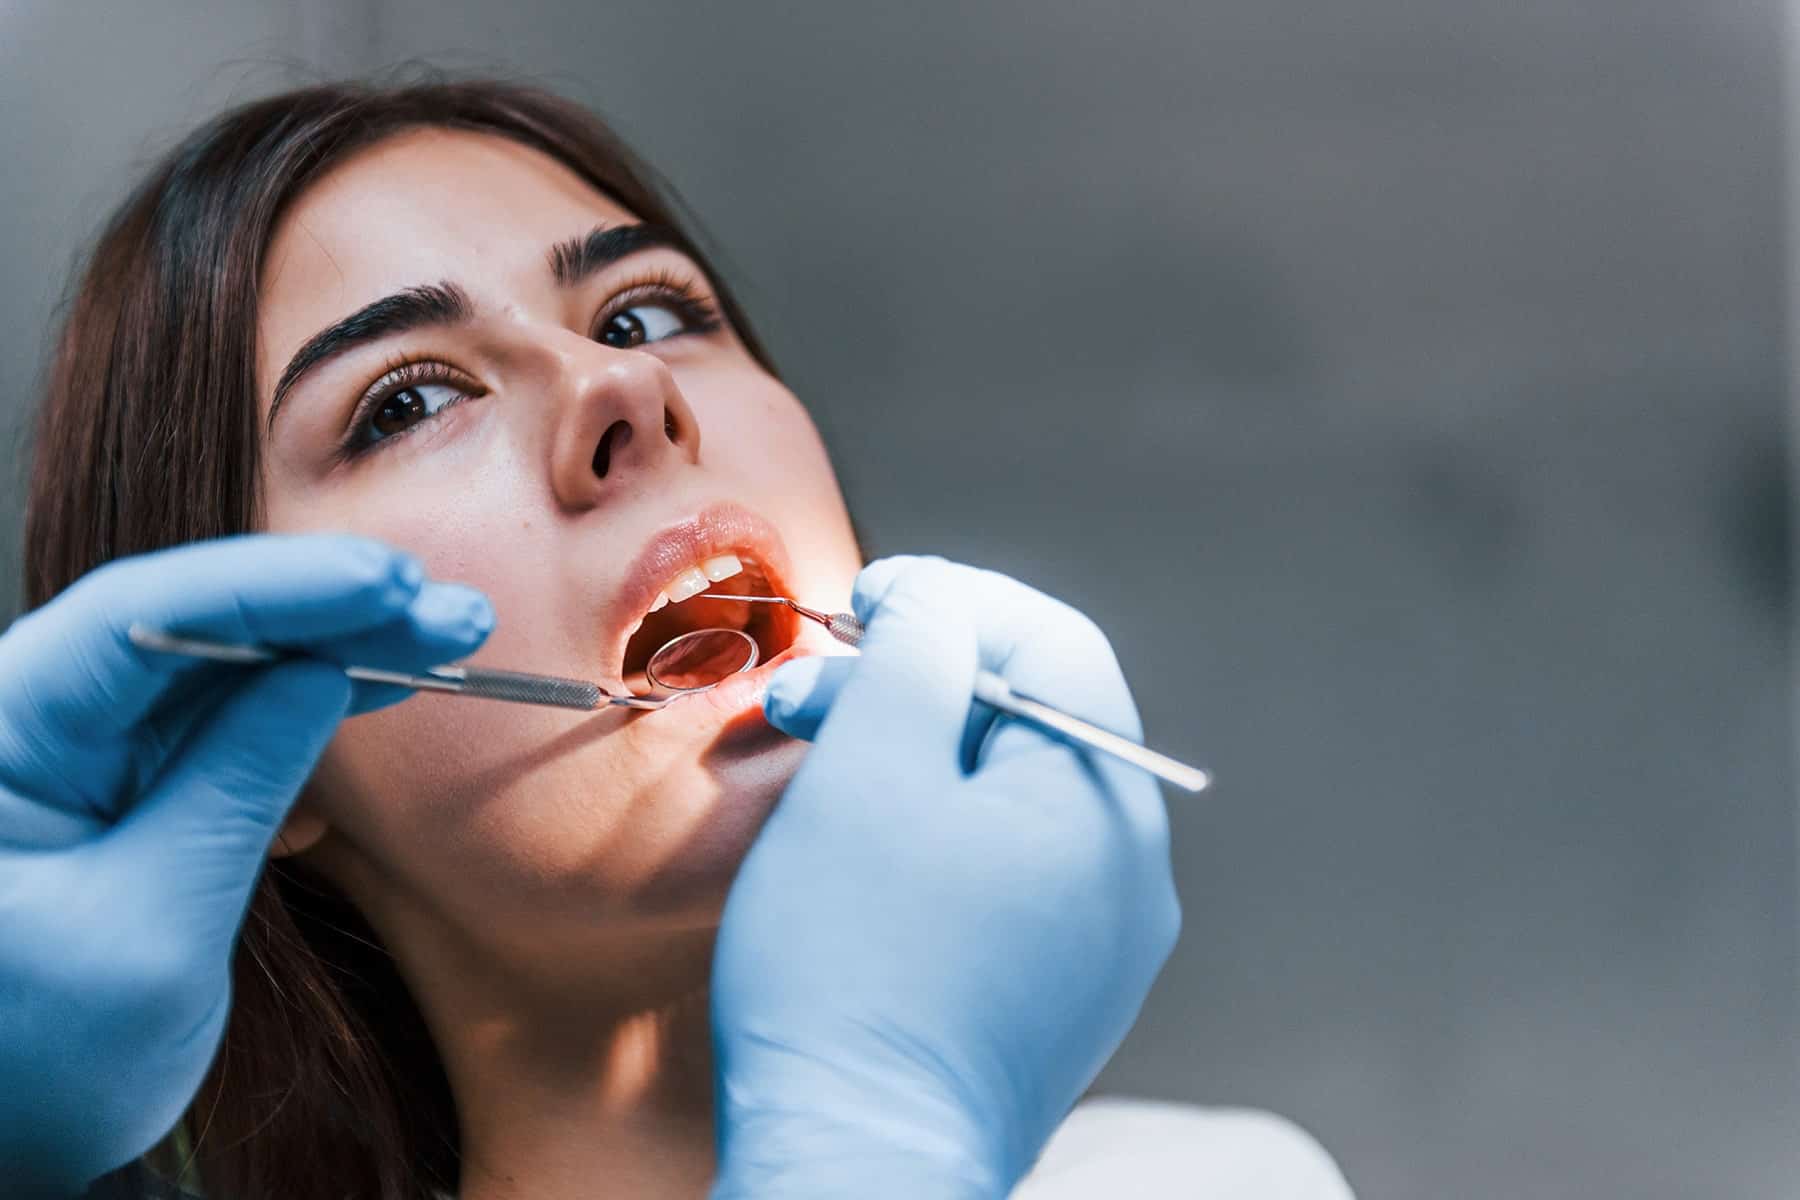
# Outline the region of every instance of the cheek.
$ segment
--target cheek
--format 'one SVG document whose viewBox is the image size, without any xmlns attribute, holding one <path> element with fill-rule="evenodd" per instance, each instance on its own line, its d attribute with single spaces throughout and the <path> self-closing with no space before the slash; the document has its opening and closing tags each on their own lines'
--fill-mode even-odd
<svg viewBox="0 0 1800 1200">
<path fill-rule="evenodd" d="M 466 427 L 442 431 L 421 431 L 373 453 L 385 456 L 329 478 L 310 479 L 301 473 L 275 473 L 265 479 L 265 528 L 271 531 L 344 530 L 386 541 L 419 556 L 432 576 L 503 591 L 533 549 L 516 537 L 522 528 L 544 538 L 550 532 L 530 517 L 542 511 L 543 469 L 525 460 L 495 426 L 496 412 L 487 411 L 450 417 Z"/>
<path fill-rule="evenodd" d="M 655 918 L 704 923 L 716 919 L 735 869 L 806 752 L 806 744 L 772 735 L 757 717 L 718 730 L 668 722 L 653 732 L 643 723 L 621 730 L 609 715 L 581 718 L 546 710 L 460 703 L 444 696 L 416 698 L 343 725 L 319 766 L 315 803 L 341 838 L 340 846 L 366 865 L 356 875 L 420 898 L 477 936 L 548 946 L 573 946 L 604 921 Z"/>
<path fill-rule="evenodd" d="M 802 577 L 792 582 L 836 589 L 841 574 L 847 596 L 848 580 L 861 565 L 844 498 L 827 450 L 808 411 L 783 384 L 759 370 L 678 373 L 677 380 L 702 427 L 701 456 L 703 467 L 722 480 L 729 493 L 761 508 L 779 527 Z"/>
<path fill-rule="evenodd" d="M 385 875 L 407 878 L 424 894 L 494 896 L 505 889 L 492 886 L 555 873 L 555 858 L 572 850 L 577 829 L 600 835 L 611 823 L 603 805 L 574 789 L 557 761 L 569 755 L 605 757 L 604 727 L 616 723 L 609 713 L 594 717 L 591 731 L 572 733 L 577 717 L 557 711 L 420 694 L 401 703 L 344 722 L 326 750 L 315 777 L 318 807 L 325 819 Z"/>
<path fill-rule="evenodd" d="M 579 715 L 547 709 L 422 694 L 341 724 L 319 763 L 309 795 L 321 816 L 383 876 L 404 878 L 423 891 L 441 894 L 458 885 L 458 874 L 492 872 L 516 878 L 549 859 L 551 850 L 534 844 L 533 828 L 567 834 L 576 809 L 593 802 L 546 765 L 566 751 L 605 756 L 604 735 L 621 720 L 612 713 L 591 716 L 581 737 L 570 736 Z M 562 560 L 555 527 L 540 498 L 544 482 L 495 438 L 477 455 L 478 439 L 448 442 L 436 454 L 268 505 L 269 531 L 344 530 L 380 539 L 418 555 L 432 579 L 459 581 L 484 591 L 502 619 L 472 662 L 565 673 L 567 618 L 556 599 L 572 589 L 552 566 Z M 507 830 L 496 813 L 518 803 L 517 790 L 535 774 L 534 801 L 518 809 L 527 828 Z M 590 811 L 580 815 L 590 829 L 605 822 Z M 574 798 L 557 798 L 558 785 Z"/>
<path fill-rule="evenodd" d="M 702 464 L 740 475 L 767 477 L 776 474 L 809 488 L 834 482 L 817 432 L 804 406 L 784 385 L 756 368 L 695 369 L 676 371 L 677 383 L 700 423 Z"/>
</svg>

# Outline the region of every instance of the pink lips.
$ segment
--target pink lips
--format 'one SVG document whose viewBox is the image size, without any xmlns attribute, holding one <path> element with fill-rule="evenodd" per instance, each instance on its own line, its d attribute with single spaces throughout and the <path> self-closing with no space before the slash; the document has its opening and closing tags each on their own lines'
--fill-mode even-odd
<svg viewBox="0 0 1800 1200">
<path fill-rule="evenodd" d="M 682 569 L 710 557 L 728 553 L 755 560 L 773 590 L 785 595 L 791 568 L 789 554 L 778 532 L 765 518 L 738 503 L 722 502 L 706 507 L 693 516 L 669 526 L 650 539 L 630 565 L 615 595 L 602 613 L 603 659 L 616 678 L 620 675 L 632 627 L 642 618 L 665 585 Z"/>
</svg>

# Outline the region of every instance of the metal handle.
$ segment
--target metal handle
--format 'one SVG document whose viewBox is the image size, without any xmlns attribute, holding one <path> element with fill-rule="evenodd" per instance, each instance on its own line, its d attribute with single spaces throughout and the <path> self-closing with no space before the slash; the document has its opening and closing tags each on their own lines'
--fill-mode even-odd
<svg viewBox="0 0 1800 1200">
<path fill-rule="evenodd" d="M 358 665 L 334 664 L 347 676 L 358 681 L 398 685 L 419 690 L 589 711 L 606 703 L 622 702 L 588 681 L 477 667 L 436 667 L 420 674 Z M 127 629 L 130 640 L 141 648 L 222 662 L 249 664 L 270 662 L 296 656 L 272 646 L 185 637 L 135 622 Z"/>
<path fill-rule="evenodd" d="M 1211 786 L 1210 773 L 1151 749 L 1118 734 L 1064 712 L 1048 704 L 1014 691 L 1003 677 L 983 669 L 977 675 L 973 691 L 976 698 L 998 710 L 1020 718 L 1089 747 L 1111 755 L 1195 794 Z M 795 608 L 820 621 L 837 640 L 852 646 L 858 646 L 866 630 L 860 621 L 851 613 L 816 614 L 795 604 Z"/>
<path fill-rule="evenodd" d="M 1190 792 L 1198 793 L 1210 786 L 1211 776 L 1207 771 L 1190 766 L 1108 730 L 1066 713 L 1052 706 L 1014 691 L 1003 678 L 985 670 L 978 673 L 973 695 L 994 708 L 1025 719 L 1090 747 L 1109 754 Z"/>
</svg>

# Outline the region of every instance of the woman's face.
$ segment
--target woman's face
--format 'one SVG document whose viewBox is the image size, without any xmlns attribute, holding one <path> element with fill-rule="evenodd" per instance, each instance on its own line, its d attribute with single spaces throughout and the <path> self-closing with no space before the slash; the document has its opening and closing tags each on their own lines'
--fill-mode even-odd
<svg viewBox="0 0 1800 1200">
<path fill-rule="evenodd" d="M 344 162 L 302 195 L 275 232 L 261 285 L 258 393 L 265 422 L 285 375 L 264 455 L 262 526 L 271 531 L 352 530 L 416 553 L 433 577 L 470 583 L 492 599 L 498 626 L 471 663 L 590 679 L 614 690 L 637 670 L 651 638 L 749 615 L 767 653 L 830 652 L 831 641 L 778 606 L 690 600 L 664 606 L 628 646 L 632 625 L 693 566 L 749 565 L 713 589 L 777 591 L 818 607 L 842 607 L 861 561 L 835 477 L 813 423 L 789 390 L 760 367 L 721 317 L 700 267 L 553 158 L 500 137 L 426 129 L 390 138 Z M 488 949 L 554 955 L 601 928 L 700 929 L 714 922 L 732 871 L 806 749 L 761 720 L 763 671 L 651 714 L 612 707 L 593 714 L 424 694 L 342 724 L 288 830 L 375 917 L 426 913 Z"/>
</svg>

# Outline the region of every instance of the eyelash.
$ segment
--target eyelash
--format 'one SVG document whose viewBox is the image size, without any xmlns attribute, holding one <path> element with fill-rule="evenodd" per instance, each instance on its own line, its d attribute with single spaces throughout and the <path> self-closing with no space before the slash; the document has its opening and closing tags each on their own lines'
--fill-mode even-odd
<svg viewBox="0 0 1800 1200">
<path fill-rule="evenodd" d="M 337 450 L 337 458 L 345 461 L 359 457 L 395 441 L 420 428 L 445 411 L 471 397 L 467 393 L 445 403 L 440 409 L 399 431 L 373 440 L 365 440 L 365 426 L 387 401 L 407 389 L 435 384 L 474 389 L 477 385 L 465 374 L 437 361 L 401 358 L 387 364 L 380 376 L 363 392 L 356 405 L 345 436 Z M 619 289 L 596 317 L 588 336 L 597 339 L 606 323 L 621 313 L 650 301 L 657 301 L 674 311 L 684 328 L 667 338 L 709 334 L 723 328 L 723 318 L 716 304 L 699 292 L 692 282 L 660 268 Z"/>
</svg>

